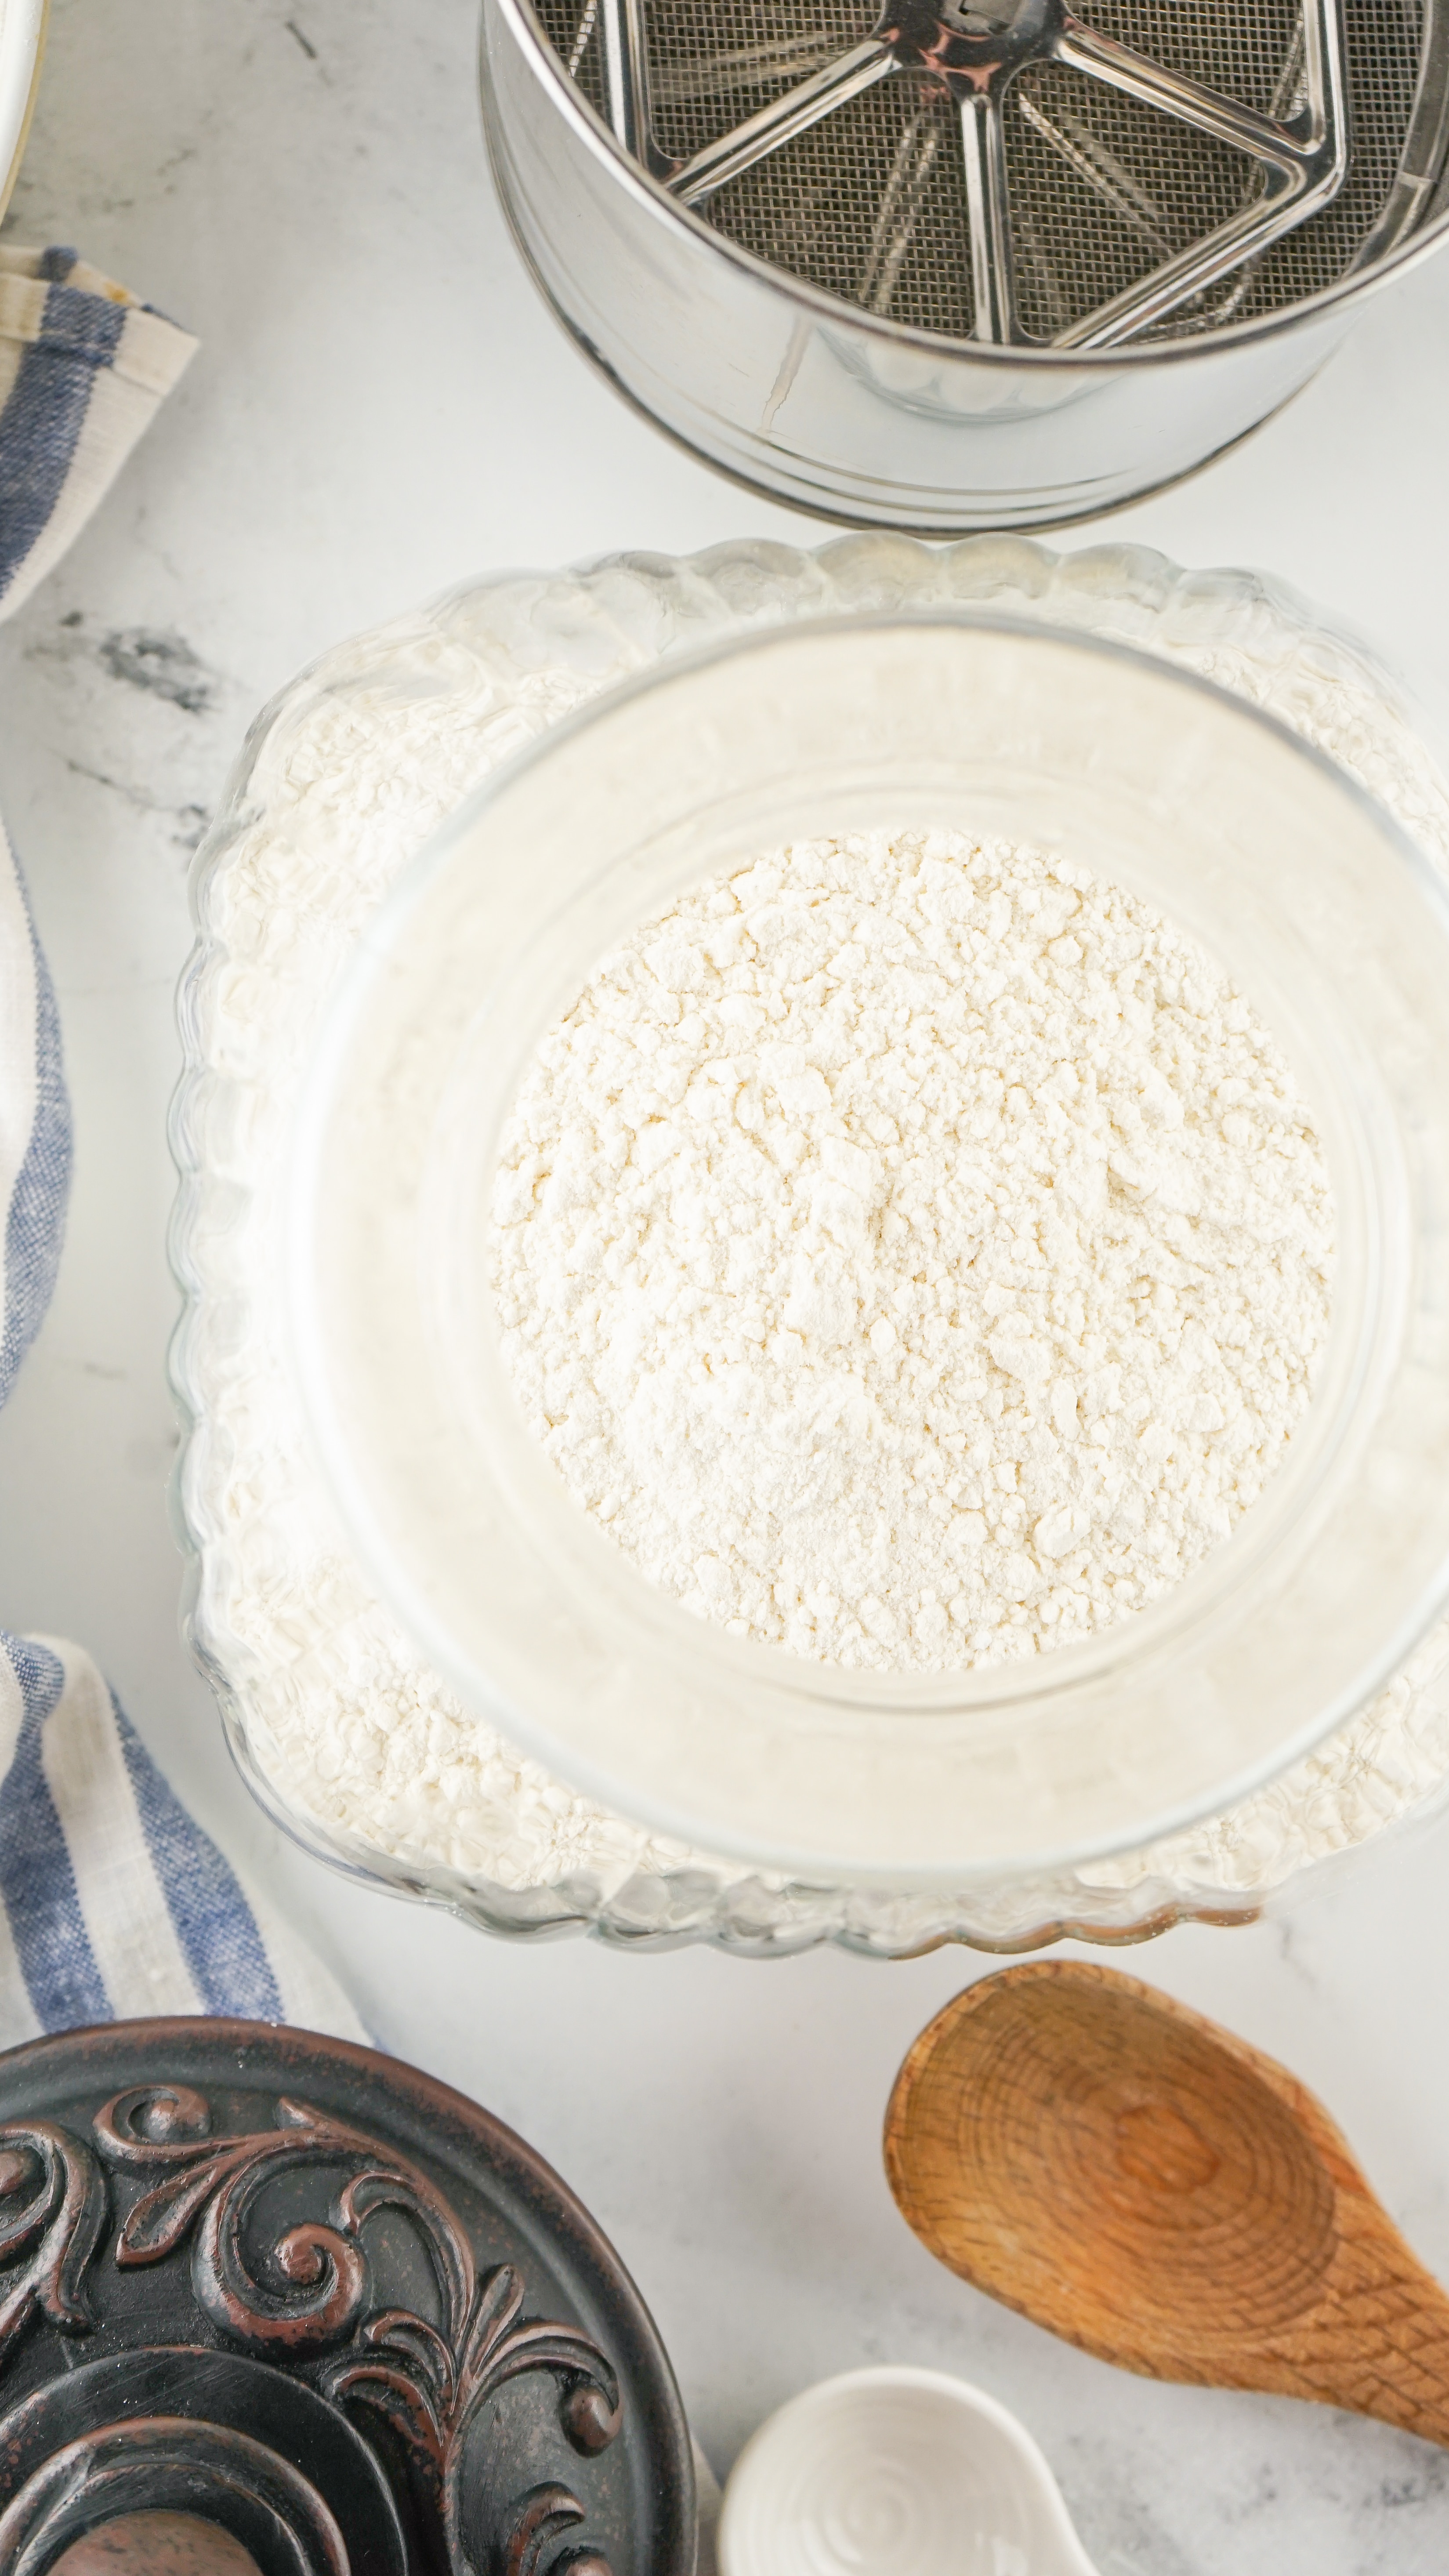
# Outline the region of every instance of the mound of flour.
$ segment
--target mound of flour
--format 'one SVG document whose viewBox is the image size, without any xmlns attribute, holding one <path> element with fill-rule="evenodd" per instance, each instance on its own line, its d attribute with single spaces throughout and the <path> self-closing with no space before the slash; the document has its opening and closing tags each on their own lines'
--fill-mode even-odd
<svg viewBox="0 0 1449 2576">
<path fill-rule="evenodd" d="M 1323 1156 L 1286 1060 L 1202 947 L 1126 892 L 1037 851 L 906 832 L 804 842 L 700 887 L 620 945 L 538 1050 L 506 1129 L 493 1200 L 493 1282 L 505 1360 L 525 1414 L 571 1490 L 645 1575 L 728 1628 L 839 1665 L 922 1671 L 1001 1661 L 1090 1635 L 1165 1591 L 1222 1539 L 1262 1492 L 1309 1400 L 1330 1311 L 1334 1211 Z"/>
<path fill-rule="evenodd" d="M 787 1887 L 711 1855 L 685 1852 L 560 1781 L 457 1699 L 381 1603 L 353 1553 L 313 1458 L 286 1356 L 284 1209 L 290 1119 L 340 973 L 397 875 L 500 760 L 665 648 L 761 615 L 758 585 L 772 582 L 815 611 L 859 608 L 870 582 L 919 604 L 965 596 L 1142 644 L 1272 710 L 1377 794 L 1439 867 L 1449 869 L 1449 794 L 1431 756 L 1381 680 L 1295 606 L 1240 575 L 1183 575 L 1139 549 L 1095 549 L 1056 559 L 1018 539 L 981 539 L 943 551 L 867 536 L 835 541 L 819 555 L 735 547 L 677 566 L 614 560 L 568 576 L 511 576 L 336 648 L 260 725 L 199 866 L 201 937 L 182 1005 L 189 1074 L 174 1133 L 188 1173 L 177 1236 L 191 1301 L 178 1359 L 192 1410 L 183 1491 L 201 1562 L 190 1627 L 268 1798 L 320 1846 L 403 1885 L 443 1890 L 481 1920 L 537 1929 L 587 1922 L 614 1938 L 705 1936 L 769 1947 L 842 1936 L 856 1946 L 913 1952 L 945 1935 L 1013 1946 L 1055 1922 L 1125 1928 L 1170 1919 L 1169 1899 L 1242 1911 L 1304 1870 L 1431 1806 L 1449 1788 L 1449 1621 L 1439 1624 L 1388 1689 L 1279 1780 L 1174 1840 L 1045 1880 L 945 1897 Z"/>
</svg>

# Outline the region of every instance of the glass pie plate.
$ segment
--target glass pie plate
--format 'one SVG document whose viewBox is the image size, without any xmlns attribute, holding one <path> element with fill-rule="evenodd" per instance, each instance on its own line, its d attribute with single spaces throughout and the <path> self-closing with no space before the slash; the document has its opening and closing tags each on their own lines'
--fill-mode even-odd
<svg viewBox="0 0 1449 2576">
<path fill-rule="evenodd" d="M 197 941 L 179 1001 L 186 1064 L 172 1123 L 180 1180 L 172 1253 L 186 1301 L 172 1362 L 186 1433 L 174 1492 L 189 1569 L 184 1624 L 250 1786 L 292 1836 L 335 1865 L 513 1936 L 584 1928 L 622 1945 L 704 1940 L 765 1955 L 829 1941 L 879 1956 L 908 1955 L 949 1939 L 1006 1952 L 1070 1937 L 1110 1943 L 1145 1938 L 1182 1920 L 1247 1921 L 1391 1826 L 1430 1816 L 1449 1791 L 1449 1623 L 1431 1632 L 1385 1692 L 1252 1798 L 1183 1833 L 1107 1860 L 948 1894 L 800 1883 L 676 1844 L 564 1786 L 463 1707 L 384 1607 L 353 1554 L 312 1453 L 287 1358 L 282 1235 L 292 1112 L 339 978 L 384 896 L 433 831 L 501 761 L 592 697 L 670 654 L 793 618 L 959 604 L 1127 642 L 1180 664 L 1277 714 L 1375 794 L 1436 864 L 1449 870 L 1449 791 L 1396 688 L 1362 647 L 1284 589 L 1249 572 L 1184 573 L 1157 554 L 1114 544 L 1060 556 L 1024 539 L 979 537 L 946 549 L 870 534 L 804 552 L 765 543 L 729 545 L 684 561 L 637 553 L 558 573 L 488 579 L 333 650 L 260 716 L 196 866 Z"/>
</svg>

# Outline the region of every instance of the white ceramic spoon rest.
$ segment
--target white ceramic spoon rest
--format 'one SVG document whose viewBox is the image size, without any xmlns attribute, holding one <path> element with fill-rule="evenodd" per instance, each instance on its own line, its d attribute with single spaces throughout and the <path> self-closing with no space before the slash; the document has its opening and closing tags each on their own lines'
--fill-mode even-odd
<svg viewBox="0 0 1449 2576">
<path fill-rule="evenodd" d="M 745 2446 L 727 2482 L 717 2538 L 719 2576 L 1094 2576 L 1045 2457 L 1017 2418 L 987 2394 L 946 2374 L 918 2368 L 884 2367 L 845 2374 L 809 2389 L 770 2417 Z"/>
</svg>

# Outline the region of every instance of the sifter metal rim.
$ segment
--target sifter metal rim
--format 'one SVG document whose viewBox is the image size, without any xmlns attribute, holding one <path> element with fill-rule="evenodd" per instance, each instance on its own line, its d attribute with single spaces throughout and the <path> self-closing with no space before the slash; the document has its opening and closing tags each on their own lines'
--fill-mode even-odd
<svg viewBox="0 0 1449 2576">
<path fill-rule="evenodd" d="M 944 348 L 964 352 L 975 365 L 1044 368 L 1094 375 L 1121 367 L 1139 368 L 1189 360 L 1196 354 L 1255 345 L 1315 318 L 1353 309 L 1365 296 L 1425 259 L 1449 234 L 1449 204 L 1377 263 L 1278 310 L 1193 336 L 1089 350 L 959 339 L 886 317 L 832 295 L 804 278 L 771 264 L 710 225 L 627 154 L 561 61 L 528 0 L 492 0 L 497 14 L 581 141 L 654 220 L 680 224 L 700 242 L 827 326 L 847 316 L 854 329 L 892 349 L 907 347 L 938 358 Z M 485 99 L 489 86 L 485 19 L 480 49 Z M 1445 193 L 1442 176 L 1435 194 Z"/>
</svg>

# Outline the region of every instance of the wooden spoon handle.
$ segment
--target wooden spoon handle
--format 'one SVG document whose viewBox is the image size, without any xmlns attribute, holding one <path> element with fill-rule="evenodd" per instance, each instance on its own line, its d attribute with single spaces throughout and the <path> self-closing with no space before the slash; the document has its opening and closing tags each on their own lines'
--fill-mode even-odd
<svg viewBox="0 0 1449 2576">
<path fill-rule="evenodd" d="M 1375 2417 L 1449 2449 L 1449 2298 L 1425 2270 L 1352 2166 L 1339 2176 L 1335 2215 L 1338 2241 L 1323 2300 L 1301 2330 L 1274 2338 L 1283 2389 Z"/>
</svg>

